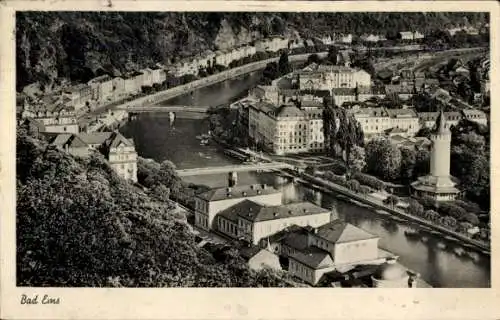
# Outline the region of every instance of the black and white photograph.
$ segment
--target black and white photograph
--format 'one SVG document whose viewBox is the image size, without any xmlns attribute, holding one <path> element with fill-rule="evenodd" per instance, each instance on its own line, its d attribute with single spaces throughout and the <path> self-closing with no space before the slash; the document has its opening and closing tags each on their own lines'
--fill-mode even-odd
<svg viewBox="0 0 500 320">
<path fill-rule="evenodd" d="M 314 11 L 300 12 L 236 10 L 224 11 L 89 11 L 15 11 L 15 60 L 11 68 L 15 82 L 15 178 L 15 287 L 36 289 L 41 294 L 17 296 L 21 305 L 60 304 L 60 297 L 44 295 L 40 288 L 281 288 L 296 289 L 391 288 L 491 288 L 491 217 L 490 158 L 491 106 L 490 99 L 491 19 L 489 11 Z"/>
</svg>

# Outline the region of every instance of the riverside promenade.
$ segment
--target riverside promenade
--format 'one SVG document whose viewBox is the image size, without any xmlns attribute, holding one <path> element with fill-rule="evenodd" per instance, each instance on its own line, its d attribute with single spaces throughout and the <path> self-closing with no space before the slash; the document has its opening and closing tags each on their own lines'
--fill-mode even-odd
<svg viewBox="0 0 500 320">
<path fill-rule="evenodd" d="M 360 195 L 344 187 L 323 179 L 311 175 L 306 173 L 299 174 L 302 179 L 298 181 L 303 183 L 312 184 L 312 187 L 320 189 L 321 191 L 330 193 L 333 191 L 339 193 L 357 201 L 364 203 L 378 209 L 383 210 L 395 215 L 400 216 L 406 219 L 420 224 L 440 232 L 458 239 L 481 250 L 490 255 L 490 247 L 484 243 L 471 239 L 464 235 L 445 228 L 435 224 L 430 221 L 411 215 L 402 210 L 385 205 L 380 199 L 367 195 Z"/>
</svg>

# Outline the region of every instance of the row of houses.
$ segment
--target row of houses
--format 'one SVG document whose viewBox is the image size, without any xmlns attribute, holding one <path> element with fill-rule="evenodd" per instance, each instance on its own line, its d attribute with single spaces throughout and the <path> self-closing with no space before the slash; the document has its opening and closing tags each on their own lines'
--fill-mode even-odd
<svg viewBox="0 0 500 320">
<path fill-rule="evenodd" d="M 268 38 L 257 40 L 255 42 L 241 45 L 235 47 L 230 49 L 218 50 L 215 51 L 207 50 L 193 57 L 186 58 L 179 61 L 168 68 L 170 73 L 177 77 L 180 77 L 186 75 L 198 75 L 199 71 L 205 69 L 216 66 L 217 65 L 227 67 L 233 62 L 252 56 L 259 52 L 276 52 L 290 48 L 289 47 L 289 39 L 281 36 L 273 36 Z"/>
<path fill-rule="evenodd" d="M 388 263 L 395 259 L 394 255 L 378 248 L 379 237 L 338 219 L 336 213 L 308 202 L 282 204 L 282 191 L 266 185 L 233 185 L 229 182 L 232 187 L 215 188 L 195 196 L 195 225 L 204 230 L 221 233 L 228 237 L 247 244 L 241 251 L 243 256 L 247 257 L 250 267 L 256 269 L 267 267 L 280 270 L 285 269 L 293 276 L 311 285 L 316 285 L 329 276 L 334 276 L 362 266 L 376 266 L 369 274 L 373 280 L 366 286 L 379 287 L 408 287 L 409 276 L 405 271 L 397 273 L 397 277 L 388 277 Z M 396 271 L 392 266 L 392 274 Z"/>
</svg>

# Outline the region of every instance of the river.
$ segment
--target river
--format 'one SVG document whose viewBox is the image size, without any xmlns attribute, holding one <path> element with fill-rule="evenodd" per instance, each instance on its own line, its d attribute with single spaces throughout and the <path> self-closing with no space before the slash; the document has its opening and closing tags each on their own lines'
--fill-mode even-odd
<svg viewBox="0 0 500 320">
<path fill-rule="evenodd" d="M 464 247 L 466 254 L 458 255 L 455 251 L 461 244 L 429 233 L 426 240 L 406 238 L 404 232 L 412 224 L 402 220 L 396 220 L 380 214 L 368 208 L 353 204 L 339 196 L 324 194 L 270 173 L 239 173 L 238 184 L 269 183 L 282 190 L 284 202 L 308 200 L 327 208 L 334 206 L 341 218 L 380 237 L 379 246 L 398 255 L 402 264 L 420 273 L 423 279 L 435 287 L 459 288 L 474 287 L 490 287 L 490 257 L 472 248 Z M 224 155 L 221 148 L 216 145 L 201 146 L 196 136 L 207 132 L 208 124 L 206 120 L 177 119 L 171 124 L 167 114 L 141 114 L 138 119 L 125 125 L 121 130 L 123 134 L 134 139 L 138 153 L 142 157 L 154 159 L 158 161 L 169 160 L 175 163 L 178 168 L 190 168 L 231 164 L 238 162 Z M 193 105 L 219 105 L 227 102 L 235 97 L 240 96 L 255 85 L 260 77 L 260 72 L 253 73 L 210 86 L 165 102 L 164 105 L 172 104 Z M 186 177 L 186 181 L 213 187 L 226 185 L 226 175 L 205 175 Z"/>
</svg>

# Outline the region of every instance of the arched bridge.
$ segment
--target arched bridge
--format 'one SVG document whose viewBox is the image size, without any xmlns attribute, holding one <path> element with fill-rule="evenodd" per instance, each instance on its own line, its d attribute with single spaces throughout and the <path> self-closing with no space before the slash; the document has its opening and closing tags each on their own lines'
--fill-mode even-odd
<svg viewBox="0 0 500 320">
<path fill-rule="evenodd" d="M 164 106 L 152 106 L 154 105 L 149 106 L 145 105 L 146 106 L 123 106 L 116 109 L 121 110 L 125 110 L 129 112 L 137 113 L 156 112 L 179 112 L 200 113 L 207 113 L 209 106 L 184 106 L 180 105 Z"/>
<path fill-rule="evenodd" d="M 239 172 L 275 170 L 278 169 L 293 168 L 293 166 L 289 164 L 280 162 L 272 162 L 270 163 L 259 163 L 253 164 L 233 165 L 214 167 L 197 168 L 189 169 L 183 169 L 177 170 L 177 174 L 181 177 L 186 176 L 227 173 L 232 172 Z"/>
</svg>

